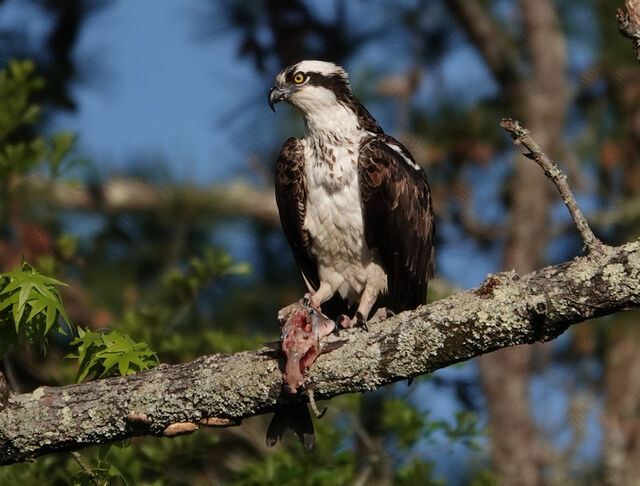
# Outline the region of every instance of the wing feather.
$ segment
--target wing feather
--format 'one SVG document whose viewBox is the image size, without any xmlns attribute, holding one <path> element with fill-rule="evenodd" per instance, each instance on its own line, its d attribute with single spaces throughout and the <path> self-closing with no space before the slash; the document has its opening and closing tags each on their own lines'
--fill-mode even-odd
<svg viewBox="0 0 640 486">
<path fill-rule="evenodd" d="M 300 140 L 295 138 L 289 138 L 283 145 L 278 158 L 276 170 L 275 188 L 276 200 L 283 230 L 293 252 L 295 260 L 300 268 L 305 280 L 315 290 L 319 287 L 319 281 L 316 259 L 311 250 L 311 244 L 309 232 L 304 229 L 304 223 L 306 211 L 306 189 L 304 175 L 304 148 Z"/>
<path fill-rule="evenodd" d="M 365 238 L 368 245 L 380 262 L 387 275 L 388 291 L 386 305 L 396 312 L 414 308 L 425 302 L 428 279 L 433 275 L 434 261 L 433 251 L 434 239 L 434 220 L 430 190 L 424 171 L 418 167 L 408 151 L 398 142 L 388 135 L 379 135 L 363 141 L 360 150 L 358 169 L 362 201 Z"/>
</svg>

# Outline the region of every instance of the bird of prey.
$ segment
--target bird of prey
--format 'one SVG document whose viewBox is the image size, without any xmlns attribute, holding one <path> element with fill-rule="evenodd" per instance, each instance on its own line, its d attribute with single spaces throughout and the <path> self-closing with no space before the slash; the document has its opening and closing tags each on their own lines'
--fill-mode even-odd
<svg viewBox="0 0 640 486">
<path fill-rule="evenodd" d="M 344 68 L 329 62 L 306 59 L 279 72 L 268 96 L 271 109 L 277 102 L 286 101 L 302 111 L 306 122 L 306 135 L 301 138 L 290 138 L 284 143 L 277 162 L 276 197 L 282 226 L 308 289 L 307 301 L 333 318 L 343 327 L 365 326 L 373 307 L 384 306 L 393 312 L 412 309 L 425 302 L 428 280 L 433 272 L 434 219 L 430 190 L 425 173 L 402 144 L 387 134 L 353 94 Z"/>
</svg>

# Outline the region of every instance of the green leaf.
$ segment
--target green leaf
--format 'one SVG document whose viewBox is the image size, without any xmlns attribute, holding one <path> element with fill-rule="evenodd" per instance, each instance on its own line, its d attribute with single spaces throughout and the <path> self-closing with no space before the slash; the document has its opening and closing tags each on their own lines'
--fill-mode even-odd
<svg viewBox="0 0 640 486">
<path fill-rule="evenodd" d="M 91 374 L 97 378 L 116 375 L 125 376 L 136 372 L 153 368 L 159 363 L 157 356 L 144 342 L 136 342 L 128 336 L 115 331 L 110 331 L 102 333 L 92 331 L 88 329 L 79 329 L 77 338 L 72 341 L 71 345 L 76 347 L 76 352 L 66 356 L 70 358 L 76 358 L 79 362 L 79 368 L 76 380 L 80 382 L 87 378 Z"/>
<path fill-rule="evenodd" d="M 106 444 L 100 444 L 98 447 L 98 461 L 101 462 L 105 460 L 107 455 L 110 450 L 112 446 L 111 442 Z"/>
<path fill-rule="evenodd" d="M 25 340 L 31 344 L 39 343 L 44 346 L 47 334 L 53 329 L 64 333 L 63 329 L 58 325 L 58 317 L 62 319 L 68 329 L 73 329 L 69 318 L 63 306 L 57 287 L 65 284 L 55 279 L 40 274 L 28 263 L 24 262 L 21 266 L 0 275 L 0 320 L 13 322 L 13 327 L 16 338 Z"/>
<path fill-rule="evenodd" d="M 33 285 L 34 284 L 26 284 L 20 288 L 19 294 L 18 307 L 19 310 L 23 311 L 27 300 L 30 297 Z"/>
<path fill-rule="evenodd" d="M 122 376 L 128 376 L 129 366 L 131 362 L 129 358 L 129 353 L 127 353 L 121 357 L 118 361 L 118 366 L 119 374 Z"/>
<path fill-rule="evenodd" d="M 47 299 L 43 298 L 39 299 L 32 299 L 29 303 L 31 307 L 30 313 L 34 314 L 38 314 L 42 312 L 42 310 L 44 310 L 47 305 Z"/>
<path fill-rule="evenodd" d="M 17 304 L 18 300 L 18 294 L 14 293 L 2 301 L 0 303 L 0 312 L 5 309 L 9 306 L 15 304 Z"/>
</svg>

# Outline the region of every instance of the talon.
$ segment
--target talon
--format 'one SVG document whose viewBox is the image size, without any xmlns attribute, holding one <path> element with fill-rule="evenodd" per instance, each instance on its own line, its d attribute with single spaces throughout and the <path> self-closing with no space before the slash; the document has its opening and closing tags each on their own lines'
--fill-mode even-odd
<svg viewBox="0 0 640 486">
<path fill-rule="evenodd" d="M 357 311 L 355 316 L 356 324 L 357 326 L 362 328 L 363 330 L 368 332 L 367 320 L 364 316 L 360 311 Z"/>
<path fill-rule="evenodd" d="M 315 304 L 314 302 L 313 295 L 310 293 L 306 293 L 300 301 L 304 306 L 314 309 L 324 316 L 320 304 Z"/>
</svg>

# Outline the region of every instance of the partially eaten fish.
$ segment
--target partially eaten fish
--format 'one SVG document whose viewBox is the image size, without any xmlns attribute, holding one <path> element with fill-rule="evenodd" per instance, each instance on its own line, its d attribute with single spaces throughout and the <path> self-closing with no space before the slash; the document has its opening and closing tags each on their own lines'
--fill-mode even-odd
<svg viewBox="0 0 640 486">
<path fill-rule="evenodd" d="M 278 314 L 278 319 L 282 323 L 281 334 L 281 348 L 286 357 L 286 364 L 283 378 L 285 391 L 295 394 L 304 381 L 304 375 L 320 354 L 331 351 L 343 345 L 346 341 L 336 341 L 329 343 L 322 343 L 322 339 L 332 333 L 336 328 L 335 322 L 315 308 L 301 301 L 290 305 L 280 310 Z"/>
<path fill-rule="evenodd" d="M 346 343 L 346 340 L 323 342 L 321 341 L 336 329 L 335 322 L 310 305 L 304 299 L 278 311 L 278 319 L 281 324 L 281 341 L 277 343 L 268 343 L 269 347 L 283 352 L 286 359 L 285 371 L 283 375 L 283 388 L 286 393 L 279 401 L 267 432 L 266 445 L 272 446 L 282 439 L 287 430 L 293 430 L 304 447 L 309 450 L 313 449 L 315 442 L 313 424 L 303 395 L 298 393 L 299 388 L 303 385 L 305 374 L 320 354 L 334 350 Z M 318 411 L 312 390 L 305 390 L 317 418 L 321 417 L 326 409 Z"/>
</svg>

